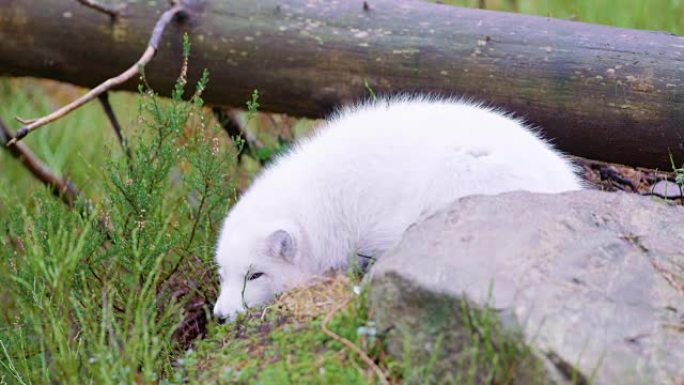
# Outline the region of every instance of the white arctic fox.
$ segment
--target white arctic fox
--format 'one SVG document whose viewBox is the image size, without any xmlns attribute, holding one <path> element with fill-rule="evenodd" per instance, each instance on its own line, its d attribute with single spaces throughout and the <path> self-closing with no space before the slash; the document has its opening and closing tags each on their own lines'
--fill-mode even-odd
<svg viewBox="0 0 684 385">
<path fill-rule="evenodd" d="M 341 110 L 308 138 L 298 142 L 288 154 L 282 156 L 265 169 L 229 212 L 222 229 L 216 251 L 221 288 L 213 313 L 220 318 L 230 318 L 250 306 L 267 302 L 276 293 L 306 282 L 332 268 L 344 268 L 352 255 L 380 256 L 398 241 L 405 230 L 420 217 L 433 212 L 458 198 L 473 194 L 494 194 L 515 190 L 551 193 L 582 189 L 582 184 L 570 162 L 522 122 L 496 110 L 460 100 L 425 97 L 398 97 L 369 102 Z"/>
</svg>

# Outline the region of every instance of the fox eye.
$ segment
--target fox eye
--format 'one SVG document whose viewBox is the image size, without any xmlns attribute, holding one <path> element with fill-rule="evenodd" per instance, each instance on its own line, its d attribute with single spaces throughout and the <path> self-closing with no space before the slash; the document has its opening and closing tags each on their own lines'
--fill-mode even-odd
<svg viewBox="0 0 684 385">
<path fill-rule="evenodd" d="M 256 272 L 249 275 L 248 280 L 251 281 L 259 278 L 265 274 L 261 272 Z"/>
</svg>

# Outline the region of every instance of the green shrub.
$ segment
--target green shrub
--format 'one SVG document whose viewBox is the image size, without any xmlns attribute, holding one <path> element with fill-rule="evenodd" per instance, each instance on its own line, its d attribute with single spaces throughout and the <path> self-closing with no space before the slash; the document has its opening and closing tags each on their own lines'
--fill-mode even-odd
<svg viewBox="0 0 684 385">
<path fill-rule="evenodd" d="M 147 86 L 140 86 L 138 121 L 135 133 L 127 143 L 135 144 L 131 161 L 123 157 L 110 161 L 93 181 L 104 185 L 95 203 L 80 202 L 72 211 L 45 191 L 38 192 L 25 204 L 12 194 L 11 186 L 0 186 L 0 204 L 3 214 L 0 220 L 0 355 L 0 383 L 32 384 L 55 383 L 83 384 L 158 383 L 170 370 L 175 352 L 187 342 L 178 337 L 188 303 L 192 302 L 194 311 L 202 314 L 204 301 L 214 296 L 212 250 L 220 222 L 234 194 L 233 175 L 236 151 L 234 144 L 218 127 L 206 127 L 201 96 L 209 78 L 205 71 L 193 94 L 185 98 L 187 58 L 169 101 L 162 99 Z"/>
</svg>

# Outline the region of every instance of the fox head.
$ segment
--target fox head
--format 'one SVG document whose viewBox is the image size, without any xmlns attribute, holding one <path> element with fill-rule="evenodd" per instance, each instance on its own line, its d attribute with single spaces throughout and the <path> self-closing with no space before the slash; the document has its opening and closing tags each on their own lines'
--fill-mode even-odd
<svg viewBox="0 0 684 385">
<path fill-rule="evenodd" d="M 266 303 L 276 294 L 305 282 L 315 276 L 315 272 L 306 263 L 311 260 L 308 250 L 308 244 L 301 228 L 290 221 L 258 222 L 238 219 L 229 215 L 224 223 L 217 245 L 215 258 L 218 265 L 218 273 L 220 284 L 220 293 L 214 307 L 214 314 L 221 319 L 231 319 L 249 307 Z"/>
</svg>

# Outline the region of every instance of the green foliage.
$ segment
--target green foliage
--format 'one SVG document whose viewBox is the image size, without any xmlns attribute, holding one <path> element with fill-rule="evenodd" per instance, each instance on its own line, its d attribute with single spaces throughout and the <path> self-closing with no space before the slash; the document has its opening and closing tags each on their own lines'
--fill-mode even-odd
<svg viewBox="0 0 684 385">
<path fill-rule="evenodd" d="M 679 188 L 684 188 L 684 165 L 680 166 L 682 167 L 677 167 L 673 157 L 671 153 L 670 154 L 670 161 L 672 169 L 675 174 L 675 183 L 679 185 L 681 187 Z"/>
<path fill-rule="evenodd" d="M 256 89 L 252 91 L 251 100 L 247 101 L 246 105 L 248 109 L 248 115 L 247 117 L 248 121 L 252 120 L 258 111 L 258 107 L 259 109 L 260 105 L 258 102 L 259 94 L 257 89 Z"/>
<path fill-rule="evenodd" d="M 675 176 L 675 182 L 681 187 L 679 188 L 684 188 L 684 166 L 680 168 L 674 168 Z"/>
<path fill-rule="evenodd" d="M 446 0 L 443 3 L 469 7 L 479 7 L 483 2 L 487 9 L 519 12 L 529 14 L 601 24 L 627 28 L 667 31 L 679 34 L 684 34 L 684 2 L 679 0 L 582 0 Z"/>
<path fill-rule="evenodd" d="M 376 94 L 368 82 L 368 80 L 366 79 L 364 79 L 364 86 L 366 90 L 367 90 L 370 97 L 373 101 L 375 101 L 377 100 L 377 96 Z"/>
<path fill-rule="evenodd" d="M 256 159 L 264 164 L 271 160 L 276 156 L 280 154 L 284 153 L 288 151 L 290 147 L 290 143 L 286 140 L 279 136 L 276 139 L 275 145 L 271 147 L 265 146 L 256 150 L 254 155 Z"/>
<path fill-rule="evenodd" d="M 496 310 L 488 305 L 481 309 L 473 309 L 464 299 L 461 303 L 461 311 L 464 317 L 463 321 L 467 331 L 467 340 L 461 354 L 462 364 L 465 370 L 459 372 L 465 378 L 460 378 L 454 383 L 473 384 L 485 383 L 508 384 L 516 384 L 520 383 L 519 377 L 539 379 L 533 383 L 541 384 L 544 370 L 541 363 L 535 359 L 531 350 L 523 341 L 523 337 L 505 329 L 501 324 L 499 315 Z"/>
<path fill-rule="evenodd" d="M 389 299 L 391 310 L 383 309 L 383 305 L 378 305 L 378 313 L 383 313 L 383 324 L 390 322 L 392 326 L 391 340 L 386 342 L 392 346 L 399 360 L 388 362 L 388 368 L 393 378 L 401 378 L 404 384 L 436 384 L 465 385 L 486 384 L 519 385 L 547 384 L 548 375 L 542 363 L 529 346 L 522 334 L 523 327 L 518 330 L 517 322 L 492 307 L 489 300 L 485 303 L 473 303 L 464 298 L 457 299 L 448 294 L 439 294 L 406 282 L 400 286 L 392 286 L 391 291 L 402 290 L 401 305 L 396 305 L 397 298 Z M 389 292 L 381 284 L 376 287 L 383 295 Z M 376 301 L 380 296 L 375 292 Z M 394 316 L 399 318 L 391 322 Z"/>
<path fill-rule="evenodd" d="M 105 159 L 122 156 L 111 127 L 99 103 L 90 103 L 72 112 L 66 117 L 36 131 L 23 140 L 30 149 L 44 162 L 47 167 L 59 175 L 66 175 L 86 196 L 95 196 L 100 194 L 103 184 L 98 182 L 99 176 L 94 172 L 105 166 Z M 8 126 L 12 125 L 15 129 L 21 125 L 14 121 L 14 117 L 34 118 L 47 114 L 66 101 L 78 96 L 83 90 L 77 89 L 67 91 L 64 87 L 56 87 L 55 83 L 47 81 L 38 82 L 34 79 L 15 79 L 1 78 L 0 83 L 0 116 Z M 7 152 L 3 150 L 0 154 L 0 184 L 10 186 L 23 204 L 27 204 L 33 192 L 42 189 L 41 183 L 37 181 Z M 136 95 L 118 92 L 110 95 L 110 101 L 116 110 L 135 110 Z M 122 124 L 127 125 L 134 120 L 134 114 L 128 115 L 119 115 Z M 0 206 L 0 217 L 5 213 Z"/>
<path fill-rule="evenodd" d="M 325 334 L 320 328 L 326 314 L 321 314 L 310 320 L 297 320 L 290 311 L 275 304 L 239 315 L 237 320 L 225 326 L 210 325 L 207 338 L 199 341 L 177 361 L 177 369 L 167 384 L 379 384 L 377 376 L 355 352 Z M 366 288 L 351 296 L 348 305 L 335 314 L 328 325 L 330 330 L 353 343 L 379 366 L 392 383 L 419 384 L 520 384 L 518 376 L 533 380 L 531 384 L 544 383 L 544 369 L 527 346 L 523 344 L 518 336 L 504 329 L 495 310 L 490 308 L 476 309 L 465 303 L 461 303 L 462 320 L 454 321 L 465 333 L 458 341 L 450 340 L 455 346 L 448 347 L 448 351 L 457 351 L 457 363 L 445 369 L 443 362 L 437 371 L 443 348 L 443 337 L 438 335 L 432 346 L 432 353 L 427 360 L 421 358 L 424 347 L 406 339 L 401 361 L 394 360 L 386 352 L 386 330 L 377 330 L 369 312 L 367 292 Z M 447 317 L 454 317 L 453 308 L 445 308 L 444 312 Z M 431 328 L 425 323 L 416 334 Z M 350 281 L 363 285 L 358 277 L 352 277 Z"/>
<path fill-rule="evenodd" d="M 264 145 L 262 147 L 254 149 L 250 155 L 260 164 L 266 164 L 276 156 L 287 151 L 289 148 L 290 143 L 286 140 L 279 136 L 275 140 L 275 142 L 272 146 Z M 254 89 L 251 95 L 251 99 L 246 102 L 247 109 L 246 116 L 246 127 L 255 120 L 260 106 L 259 101 L 259 94 L 257 89 Z"/>
<path fill-rule="evenodd" d="M 321 329 L 322 315 L 307 322 L 298 322 L 288 312 L 276 307 L 253 310 L 250 314 L 243 314 L 234 322 L 224 327 L 211 326 L 208 337 L 199 342 L 178 361 L 178 369 L 170 383 L 177 384 L 284 384 L 373 384 L 376 379 L 356 353 L 345 348 L 339 343 L 324 334 Z M 378 340 L 372 341 L 359 331 L 367 325 L 369 317 L 365 294 L 355 296 L 348 306 L 337 314 L 328 325 L 329 329 L 357 344 L 372 357 L 378 358 L 381 346 Z"/>
<path fill-rule="evenodd" d="M 183 306 L 190 297 L 214 297 L 213 286 L 196 280 L 208 276 L 212 266 L 212 247 L 219 224 L 233 195 L 232 172 L 236 151 L 217 127 L 206 127 L 201 96 L 209 78 L 206 71 L 190 98 L 183 99 L 186 81 L 183 70 L 169 101 L 162 99 L 149 88 L 141 87 L 136 135 L 129 143 L 136 143 L 131 162 L 125 156 L 110 160 L 103 171 L 91 180 L 101 182 L 101 194 L 93 207 L 81 203 L 71 211 L 44 190 L 34 194 L 27 204 L 16 198 L 6 186 L 0 187 L 0 204 L 3 214 L 0 218 L 0 305 L 4 310 L 0 317 L 0 383 L 34 384 L 53 383 L 139 384 L 156 383 L 170 372 L 174 354 L 180 343 L 173 336 L 184 315 Z"/>
</svg>

